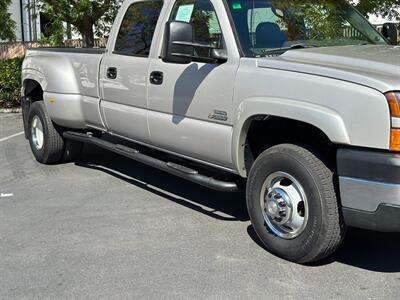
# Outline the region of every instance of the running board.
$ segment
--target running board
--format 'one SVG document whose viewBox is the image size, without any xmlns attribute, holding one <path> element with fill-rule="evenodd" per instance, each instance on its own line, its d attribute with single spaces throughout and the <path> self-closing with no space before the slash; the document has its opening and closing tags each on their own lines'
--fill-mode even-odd
<svg viewBox="0 0 400 300">
<path fill-rule="evenodd" d="M 214 178 L 199 174 L 199 172 L 189 168 L 175 163 L 163 161 L 141 153 L 137 150 L 121 145 L 112 143 L 92 136 L 87 134 L 67 131 L 62 134 L 67 139 L 92 144 L 113 152 L 134 160 L 153 167 L 179 177 L 204 186 L 214 190 L 225 192 L 233 192 L 238 191 L 237 183 L 218 180 Z"/>
</svg>

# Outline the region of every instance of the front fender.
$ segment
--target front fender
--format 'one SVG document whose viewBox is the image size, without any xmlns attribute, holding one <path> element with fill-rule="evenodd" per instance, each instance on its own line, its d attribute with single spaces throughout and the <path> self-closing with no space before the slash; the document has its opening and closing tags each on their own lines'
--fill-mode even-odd
<svg viewBox="0 0 400 300">
<path fill-rule="evenodd" d="M 286 118 L 307 123 L 321 130 L 332 142 L 342 144 L 350 144 L 351 142 L 347 129 L 343 120 L 336 111 L 325 107 L 310 103 L 287 99 L 275 98 L 256 97 L 242 101 L 238 108 L 234 127 L 232 149 L 234 164 L 242 177 L 247 176 L 244 159 L 244 147 L 246 142 L 247 134 L 250 125 L 253 120 L 260 116 L 273 116 Z"/>
</svg>

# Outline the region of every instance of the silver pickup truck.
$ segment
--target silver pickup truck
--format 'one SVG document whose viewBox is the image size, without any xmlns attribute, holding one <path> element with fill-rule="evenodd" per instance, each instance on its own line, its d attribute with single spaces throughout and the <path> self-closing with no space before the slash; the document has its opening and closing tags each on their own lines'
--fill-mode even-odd
<svg viewBox="0 0 400 300">
<path fill-rule="evenodd" d="M 294 262 L 306 263 L 322 259 L 335 251 L 343 239 L 347 225 L 380 231 L 400 231 L 400 48 L 396 46 L 397 35 L 394 26 L 386 23 L 382 34 L 344 0 L 304 1 L 262 0 L 125 0 L 116 19 L 106 49 L 38 49 L 28 51 L 23 67 L 22 99 L 25 130 L 35 158 L 41 163 L 52 164 L 77 158 L 84 143 L 90 143 L 215 190 L 233 192 L 245 187 L 249 214 L 253 227 L 266 248 L 273 253 Z"/>
</svg>

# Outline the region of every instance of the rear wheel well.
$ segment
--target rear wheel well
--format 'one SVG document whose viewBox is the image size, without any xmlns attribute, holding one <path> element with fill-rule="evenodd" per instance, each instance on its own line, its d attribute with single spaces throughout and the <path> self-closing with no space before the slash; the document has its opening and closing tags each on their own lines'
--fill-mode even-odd
<svg viewBox="0 0 400 300">
<path fill-rule="evenodd" d="M 43 101 L 43 90 L 41 86 L 38 82 L 34 80 L 29 79 L 25 81 L 24 82 L 24 96 L 29 98 L 32 103 L 38 101 Z"/>
<path fill-rule="evenodd" d="M 23 94 L 21 100 L 22 111 L 24 127 L 25 131 L 25 136 L 28 140 L 29 136 L 28 131 L 29 130 L 28 121 L 28 117 L 31 105 L 35 102 L 39 101 L 43 101 L 43 90 L 39 82 L 36 81 L 31 79 L 28 79 L 23 82 Z"/>
<path fill-rule="evenodd" d="M 279 117 L 260 117 L 252 121 L 248 129 L 244 152 L 245 166 L 248 173 L 257 157 L 266 150 L 276 145 L 281 144 L 288 143 L 300 145 L 308 149 L 318 156 L 322 158 L 330 169 L 334 171 L 336 164 L 336 147 L 325 134 L 318 128 L 312 125 L 300 121 Z"/>
</svg>

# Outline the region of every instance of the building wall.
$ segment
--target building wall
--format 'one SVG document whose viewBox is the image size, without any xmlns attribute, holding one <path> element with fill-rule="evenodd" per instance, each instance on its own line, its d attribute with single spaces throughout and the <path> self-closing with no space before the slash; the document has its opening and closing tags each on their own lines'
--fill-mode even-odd
<svg viewBox="0 0 400 300">
<path fill-rule="evenodd" d="M 9 10 L 12 15 L 12 19 L 16 22 L 15 34 L 16 32 L 17 41 L 34 41 L 39 40 L 41 35 L 40 28 L 40 16 L 41 15 L 37 14 L 36 18 L 34 17 L 35 13 L 33 9 L 29 10 L 26 6 L 30 3 L 32 6 L 34 0 L 14 0 L 10 6 Z M 22 17 L 21 14 L 21 1 L 22 3 Z"/>
<path fill-rule="evenodd" d="M 17 40 L 21 40 L 21 35 L 22 37 L 21 30 L 21 15 L 19 2 L 18 0 L 16 1 L 14 0 L 10 6 L 9 10 L 12 15 L 12 18 L 16 23 L 15 33 L 17 37 Z"/>
</svg>

